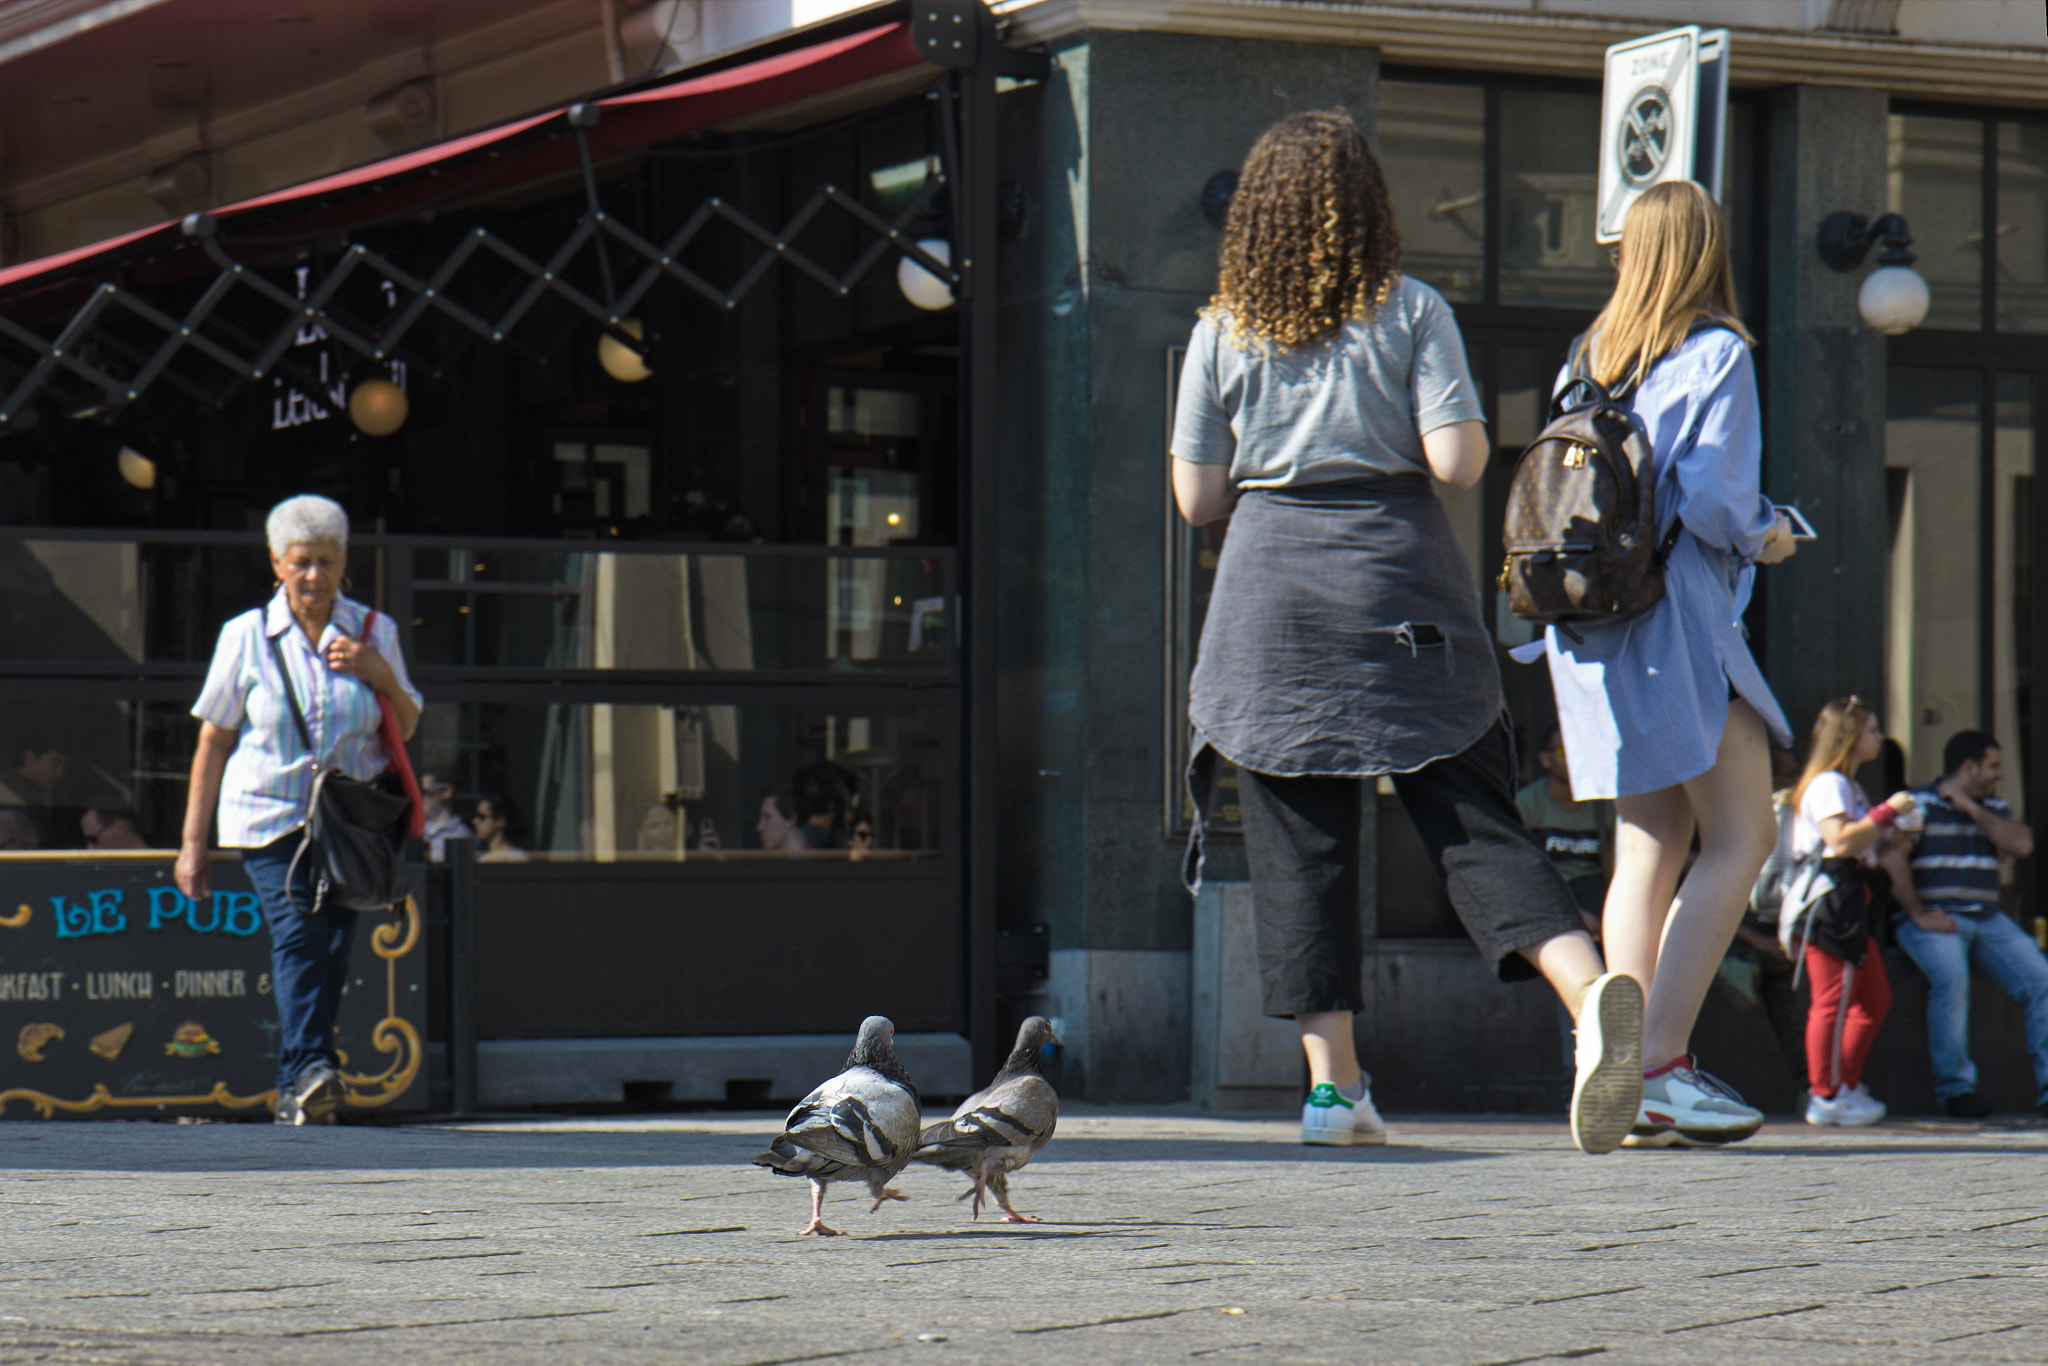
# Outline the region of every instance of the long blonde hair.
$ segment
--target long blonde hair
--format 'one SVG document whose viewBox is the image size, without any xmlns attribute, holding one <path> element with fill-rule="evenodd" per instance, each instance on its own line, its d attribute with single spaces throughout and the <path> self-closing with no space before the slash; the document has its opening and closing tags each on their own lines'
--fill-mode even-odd
<svg viewBox="0 0 2048 1366">
<path fill-rule="evenodd" d="M 1853 777 L 1852 755 L 1875 712 L 1867 703 L 1853 696 L 1831 700 L 1821 710 L 1812 728 L 1808 759 L 1793 792 L 1792 805 L 1797 808 L 1811 782 L 1822 774 L 1831 771 Z"/>
<path fill-rule="evenodd" d="M 1369 319 L 1397 282 L 1401 248 L 1382 168 L 1366 136 L 1342 110 L 1326 110 L 1290 116 L 1271 126 L 1252 148 L 1230 203 L 1221 251 L 1218 288 L 1202 315 L 1228 330 L 1231 342 L 1241 350 L 1292 350 L 1328 340 L 1349 321 Z"/>
<path fill-rule="evenodd" d="M 1704 188 L 1692 181 L 1668 181 L 1652 186 L 1631 205 L 1624 220 L 1617 279 L 1613 295 L 1585 336 L 1577 360 L 1580 368 L 1609 389 L 1626 379 L 1639 384 L 1655 363 L 1683 343 L 1696 320 L 1703 318 L 1730 329 L 1753 347 L 1754 339 L 1737 316 L 1727 231 L 1720 208 Z"/>
</svg>

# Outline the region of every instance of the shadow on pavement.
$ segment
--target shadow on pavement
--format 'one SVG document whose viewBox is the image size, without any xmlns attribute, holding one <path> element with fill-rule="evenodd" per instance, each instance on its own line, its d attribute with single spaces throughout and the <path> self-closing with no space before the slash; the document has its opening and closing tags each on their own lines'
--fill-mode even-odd
<svg viewBox="0 0 2048 1366">
<path fill-rule="evenodd" d="M 321 1129 L 294 1129 L 249 1123 L 22 1122 L 0 1125 L 0 1171 L 385 1171 L 648 1168 L 731 1166 L 736 1175 L 759 1175 L 748 1163 L 775 1132 L 775 1121 L 766 1119 L 758 1132 L 684 1130 L 568 1131 L 339 1126 Z M 1471 1161 L 1507 1155 L 1510 1149 L 1432 1147 L 1416 1142 L 1349 1148 L 1304 1147 L 1293 1141 L 1147 1133 L 1124 1136 L 1056 1137 L 1036 1161 L 1040 1164 L 1158 1162 L 1410 1165 Z"/>
</svg>

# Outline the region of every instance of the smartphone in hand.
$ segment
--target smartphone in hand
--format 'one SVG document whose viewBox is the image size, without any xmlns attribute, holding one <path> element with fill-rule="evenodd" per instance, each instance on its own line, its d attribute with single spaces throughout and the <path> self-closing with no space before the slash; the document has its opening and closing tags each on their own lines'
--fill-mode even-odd
<svg viewBox="0 0 2048 1366">
<path fill-rule="evenodd" d="M 1788 505 L 1774 505 L 1777 512 L 1787 518 L 1795 541 L 1813 540 L 1817 538 L 1817 532 L 1796 506 Z"/>
</svg>

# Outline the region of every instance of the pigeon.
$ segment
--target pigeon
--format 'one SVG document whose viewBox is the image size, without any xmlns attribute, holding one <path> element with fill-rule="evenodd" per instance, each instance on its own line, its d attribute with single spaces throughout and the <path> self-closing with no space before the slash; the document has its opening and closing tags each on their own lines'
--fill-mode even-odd
<svg viewBox="0 0 2048 1366">
<path fill-rule="evenodd" d="M 822 1208 L 827 1186 L 835 1180 L 865 1180 L 876 1200 L 871 1213 L 889 1199 L 906 1199 L 886 1184 L 908 1164 L 919 1142 L 920 1102 L 908 1073 L 893 1052 L 894 1025 L 888 1018 L 878 1015 L 865 1018 L 844 1071 L 818 1086 L 789 1113 L 783 1133 L 751 1162 L 787 1176 L 808 1178 L 812 1184 L 812 1219 L 801 1235 L 835 1236 L 840 1232 L 823 1224 Z"/>
<path fill-rule="evenodd" d="M 1052 1137 L 1057 1123 L 1058 1095 L 1040 1073 L 1043 1046 L 1059 1043 L 1047 1019 L 1035 1016 L 1022 1022 L 1013 1052 L 988 1087 L 965 1100 L 949 1120 L 925 1129 L 918 1141 L 915 1159 L 971 1175 L 975 1185 L 958 1198 L 973 1197 L 975 1219 L 990 1191 L 1005 1212 L 1005 1222 L 1034 1223 L 1040 1220 L 1016 1211 L 1009 1201 L 1007 1175 L 1025 1166 Z"/>
</svg>

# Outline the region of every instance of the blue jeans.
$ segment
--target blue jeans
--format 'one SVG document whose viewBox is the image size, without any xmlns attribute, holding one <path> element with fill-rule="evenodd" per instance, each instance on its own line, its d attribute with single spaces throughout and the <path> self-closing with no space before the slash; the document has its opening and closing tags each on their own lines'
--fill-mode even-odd
<svg viewBox="0 0 2048 1366">
<path fill-rule="evenodd" d="M 271 937 L 273 992 L 280 1020 L 277 1084 L 281 1093 L 288 1091 L 304 1068 L 318 1060 L 340 1069 L 334 1038 L 338 1011 L 348 969 L 357 916 L 355 912 L 331 906 L 312 916 L 294 908 L 286 896 L 286 879 L 302 836 L 296 831 L 264 847 L 243 851 L 243 865 L 263 907 Z M 311 908 L 310 860 L 301 863 L 290 889 L 299 906 Z"/>
<path fill-rule="evenodd" d="M 2037 1083 L 2037 1100 L 2048 1100 L 2048 963 L 2031 937 L 2007 916 L 1997 911 L 1950 913 L 1958 929 L 1954 934 L 1926 931 L 1904 918 L 1897 924 L 1898 942 L 1929 980 L 1927 1025 L 1936 1093 L 1942 1100 L 1977 1090 L 1977 1070 L 1968 1053 L 1968 1015 L 1971 966 L 1979 968 L 2023 1008 L 2028 1047 Z"/>
</svg>

